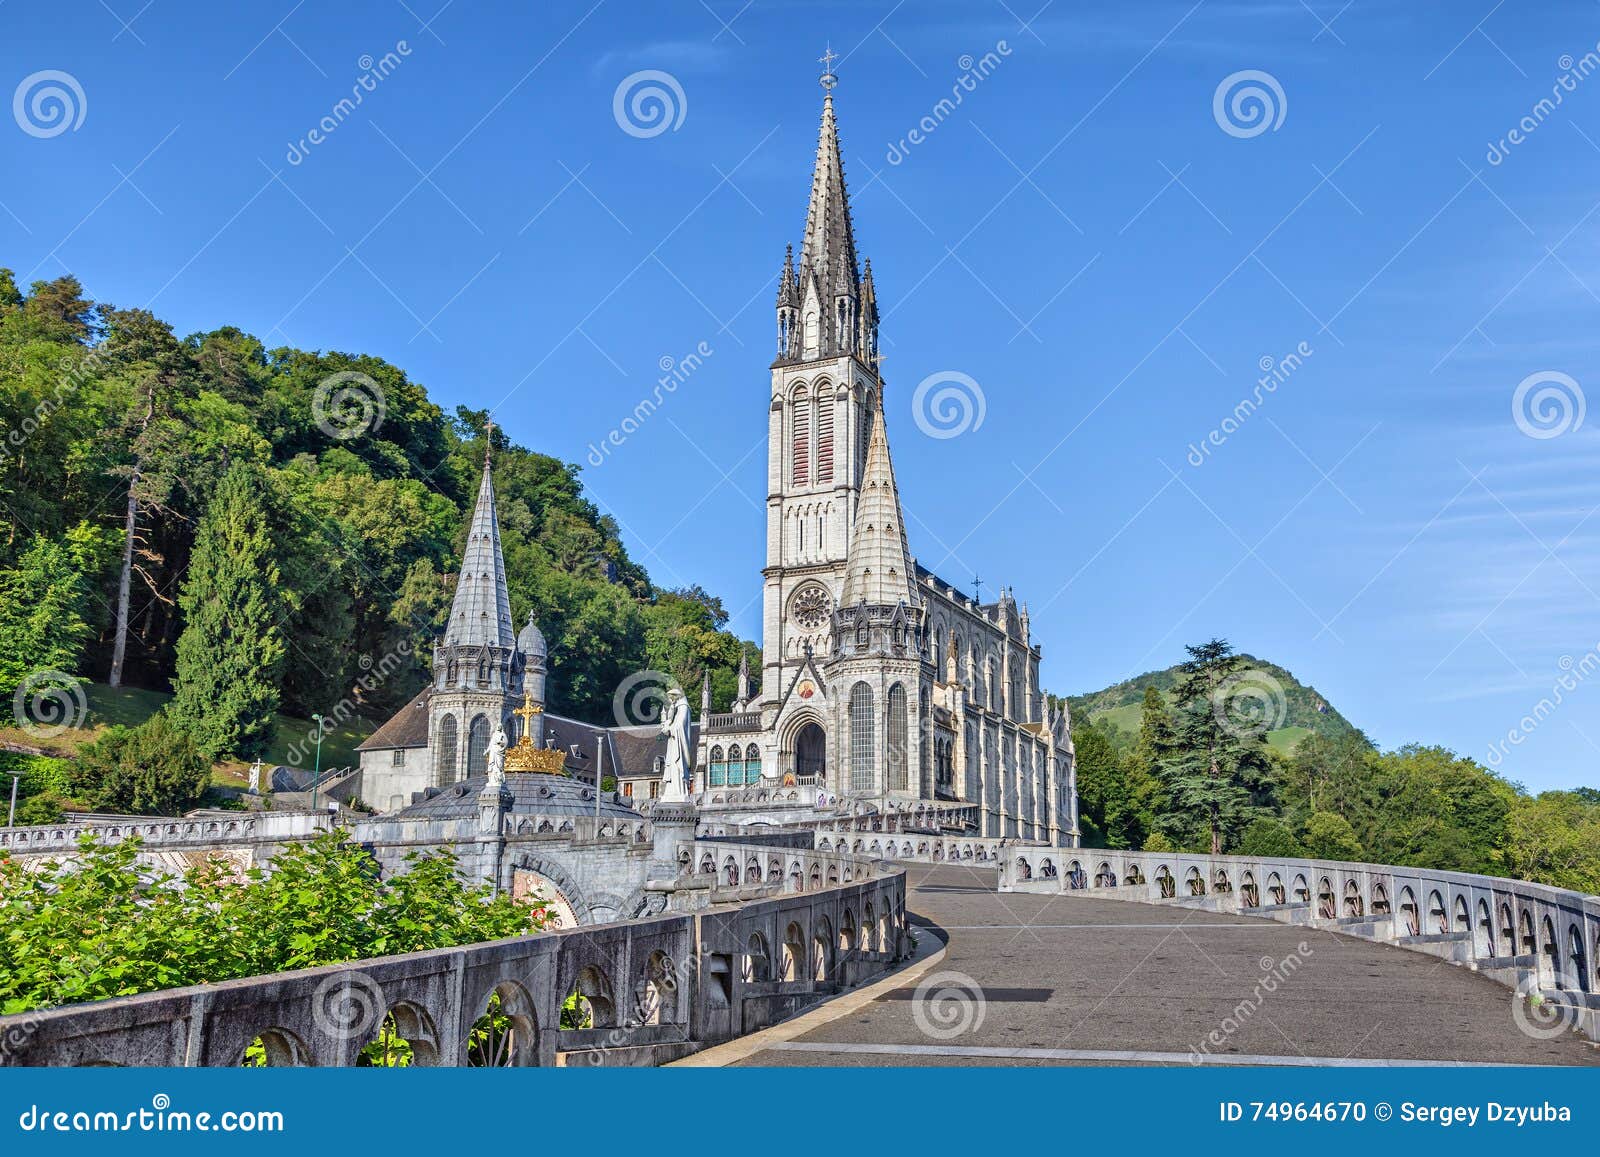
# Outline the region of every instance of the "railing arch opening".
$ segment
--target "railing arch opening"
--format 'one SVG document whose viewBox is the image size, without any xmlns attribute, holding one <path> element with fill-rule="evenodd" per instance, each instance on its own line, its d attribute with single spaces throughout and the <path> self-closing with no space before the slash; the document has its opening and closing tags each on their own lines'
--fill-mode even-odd
<svg viewBox="0 0 1600 1157">
<path fill-rule="evenodd" d="M 1202 896 L 1206 894 L 1206 880 L 1197 867 L 1191 867 L 1186 874 L 1185 883 L 1190 896 Z"/>
<path fill-rule="evenodd" d="M 602 969 L 593 964 L 580 970 L 570 991 L 564 1001 L 561 1014 L 560 1030 L 569 1030 L 614 1027 L 617 1022 L 613 989 L 610 979 Z"/>
<path fill-rule="evenodd" d="M 1346 882 L 1344 899 L 1345 917 L 1359 918 L 1364 915 L 1364 904 L 1358 882 L 1352 879 Z"/>
<path fill-rule="evenodd" d="M 1428 903 L 1428 909 L 1429 931 L 1438 934 L 1447 934 L 1449 930 L 1448 916 L 1442 895 L 1439 890 L 1435 889 L 1429 892 Z"/>
<path fill-rule="evenodd" d="M 247 1045 L 239 1062 L 239 1067 L 307 1067 L 310 1063 L 310 1055 L 303 1042 L 293 1032 L 278 1028 L 270 1028 L 260 1033 Z"/>
<path fill-rule="evenodd" d="M 532 999 L 522 985 L 507 979 L 498 984 L 488 997 L 484 1011 L 469 1031 L 467 1043 L 467 1066 L 472 1067 L 523 1067 L 537 1065 L 537 1017 Z"/>
<path fill-rule="evenodd" d="M 1157 869 L 1156 878 L 1158 887 L 1162 898 L 1174 898 L 1176 894 L 1176 881 L 1167 865 L 1160 865 Z"/>
<path fill-rule="evenodd" d="M 1336 901 L 1332 883 L 1329 876 L 1321 876 L 1318 881 L 1317 910 L 1318 917 L 1322 919 L 1334 919 L 1337 915 Z"/>
<path fill-rule="evenodd" d="M 1287 903 L 1287 894 L 1280 875 L 1276 872 L 1271 872 L 1267 879 L 1267 892 L 1271 905 L 1282 906 Z"/>
<path fill-rule="evenodd" d="M 1492 917 L 1488 901 L 1480 898 L 1478 904 L 1476 926 L 1474 930 L 1474 956 L 1478 959 L 1488 959 L 1494 957 L 1495 953 L 1494 931 Z"/>
<path fill-rule="evenodd" d="M 1402 935 L 1415 936 L 1420 933 L 1420 915 L 1418 905 L 1413 890 L 1408 886 L 1401 889 L 1399 910 L 1401 919 Z"/>
</svg>

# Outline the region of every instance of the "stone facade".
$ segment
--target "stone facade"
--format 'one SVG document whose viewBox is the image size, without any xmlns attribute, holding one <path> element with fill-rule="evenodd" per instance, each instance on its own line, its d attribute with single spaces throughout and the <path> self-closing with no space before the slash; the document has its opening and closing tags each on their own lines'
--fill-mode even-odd
<svg viewBox="0 0 1600 1157">
<path fill-rule="evenodd" d="M 770 369 L 762 669 L 759 687 L 743 687 L 732 711 L 703 718 L 696 785 L 701 799 L 744 786 L 815 786 L 851 804 L 863 802 L 885 810 L 923 800 L 976 803 L 979 833 L 1073 845 L 1078 839 L 1074 760 L 1066 715 L 1052 710 L 1039 685 L 1040 648 L 1031 641 L 1027 611 L 1004 589 L 994 603 L 980 603 L 916 564 L 909 551 L 887 433 L 878 339 L 878 305 L 870 261 L 859 267 L 830 86 L 825 97 L 804 240 L 797 267 L 791 249 L 781 272 L 777 306 L 777 356 Z"/>
</svg>

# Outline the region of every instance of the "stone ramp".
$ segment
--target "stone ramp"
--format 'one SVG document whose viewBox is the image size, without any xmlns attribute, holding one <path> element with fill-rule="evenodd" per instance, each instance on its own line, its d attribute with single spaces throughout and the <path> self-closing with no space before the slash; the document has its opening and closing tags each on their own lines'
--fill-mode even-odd
<svg viewBox="0 0 1600 1157">
<path fill-rule="evenodd" d="M 1093 898 L 1083 892 L 1054 895 L 998 894 L 994 869 L 909 866 L 907 910 L 939 926 L 950 939 L 945 959 L 924 978 L 944 999 L 917 1001 L 913 983 L 835 1021 L 743 1060 L 749 1065 L 1182 1064 L 1197 1056 L 1207 1064 L 1477 1064 L 1600 1065 L 1600 1051 L 1574 1035 L 1539 1040 L 1519 1029 L 1512 992 L 1485 977 L 1416 952 L 1260 918 Z"/>
</svg>

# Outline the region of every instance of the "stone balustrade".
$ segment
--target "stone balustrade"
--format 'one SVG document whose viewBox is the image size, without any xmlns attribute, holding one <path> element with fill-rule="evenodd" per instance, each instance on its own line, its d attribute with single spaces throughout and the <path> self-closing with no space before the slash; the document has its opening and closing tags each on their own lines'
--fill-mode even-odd
<svg viewBox="0 0 1600 1157">
<path fill-rule="evenodd" d="M 999 891 L 1053 894 L 1079 890 L 1109 898 L 1193 906 L 1309 925 L 1424 952 L 1479 971 L 1521 993 L 1553 994 L 1572 1014 L 1575 1028 L 1600 1041 L 1600 897 L 1529 882 L 1456 872 L 1330 861 L 1007 845 L 1001 857 Z"/>
<path fill-rule="evenodd" d="M 0 852 L 21 856 L 43 854 L 58 856 L 73 852 L 81 836 L 89 834 L 108 844 L 137 836 L 147 851 L 207 849 L 256 844 L 278 844 L 288 841 L 308 839 L 333 827 L 335 822 L 328 814 L 307 812 L 255 813 L 242 812 L 225 816 L 211 815 L 188 818 L 134 818 L 24 827 L 0 827 Z"/>
<path fill-rule="evenodd" d="M 713 854 L 709 872 L 687 875 L 679 886 L 709 888 L 711 905 L 702 911 L 550 932 L 527 937 L 243 979 L 0 1018 L 0 1065 L 239 1065 L 251 1044 L 259 1044 L 269 1065 L 352 1065 L 389 1015 L 419 1065 L 460 1065 L 476 1061 L 513 1065 L 646 1065 L 663 1063 L 767 1026 L 848 986 L 892 970 L 908 953 L 903 871 L 847 856 L 781 852 L 758 845 L 694 845 Z M 582 997 L 592 1022 L 584 1028 L 562 1027 L 562 1007 L 574 992 Z M 474 1034 L 493 1005 L 501 1032 Z"/>
</svg>

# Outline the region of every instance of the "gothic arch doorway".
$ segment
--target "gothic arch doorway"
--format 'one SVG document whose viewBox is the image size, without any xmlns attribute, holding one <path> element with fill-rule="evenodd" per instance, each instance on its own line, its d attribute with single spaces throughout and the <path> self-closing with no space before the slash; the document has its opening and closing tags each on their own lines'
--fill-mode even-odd
<svg viewBox="0 0 1600 1157">
<path fill-rule="evenodd" d="M 814 721 L 808 721 L 796 732 L 794 742 L 795 771 L 798 776 L 815 776 L 818 784 L 825 782 L 826 764 L 826 737 L 822 727 Z"/>
</svg>

